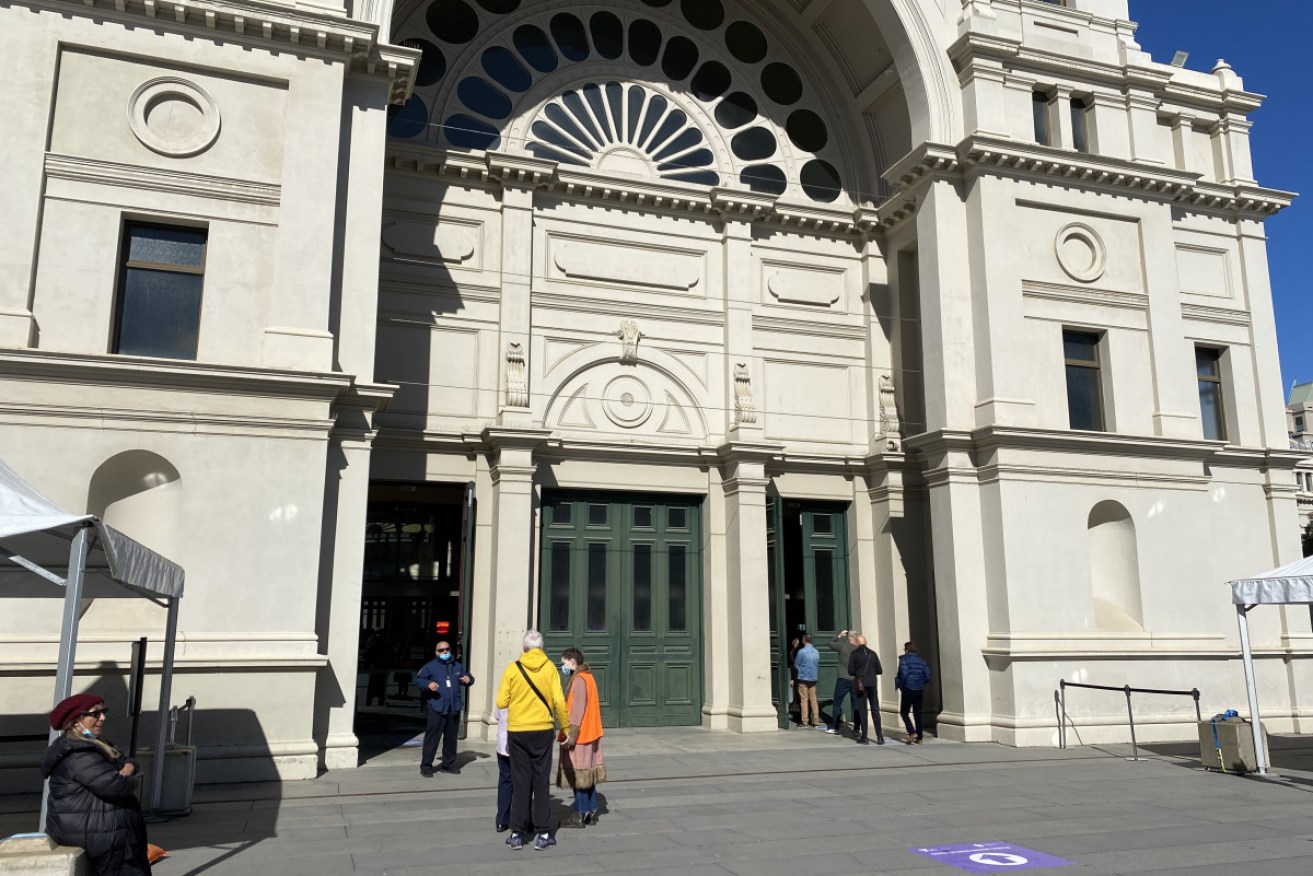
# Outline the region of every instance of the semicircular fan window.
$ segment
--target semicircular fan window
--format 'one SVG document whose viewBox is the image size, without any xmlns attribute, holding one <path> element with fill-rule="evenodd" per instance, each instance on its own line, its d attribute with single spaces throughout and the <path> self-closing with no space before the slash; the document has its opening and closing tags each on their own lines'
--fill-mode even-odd
<svg viewBox="0 0 1313 876">
<path fill-rule="evenodd" d="M 590 83 L 563 92 L 543 107 L 531 125 L 527 149 L 537 157 L 555 162 L 651 179 L 660 179 L 717 186 L 721 178 L 715 167 L 715 158 L 702 132 L 684 111 L 664 96 L 635 83 L 608 82 Z"/>
</svg>

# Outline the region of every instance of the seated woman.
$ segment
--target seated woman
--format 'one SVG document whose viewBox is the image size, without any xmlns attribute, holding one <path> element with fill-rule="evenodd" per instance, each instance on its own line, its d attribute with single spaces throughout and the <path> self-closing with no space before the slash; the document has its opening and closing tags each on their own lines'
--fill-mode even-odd
<svg viewBox="0 0 1313 876">
<path fill-rule="evenodd" d="M 150 873 L 145 823 L 135 791 L 137 764 L 120 753 L 102 734 L 106 712 L 102 698 L 91 694 L 78 694 L 61 701 L 49 714 L 50 727 L 64 732 L 49 747 L 42 765 L 42 775 L 50 781 L 46 834 L 62 845 L 84 848 L 97 876 L 145 876 Z"/>
</svg>

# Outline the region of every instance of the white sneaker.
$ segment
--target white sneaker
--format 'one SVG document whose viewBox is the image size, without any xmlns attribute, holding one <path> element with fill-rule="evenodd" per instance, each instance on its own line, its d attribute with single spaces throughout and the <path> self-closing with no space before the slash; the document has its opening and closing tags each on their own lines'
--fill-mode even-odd
<svg viewBox="0 0 1313 876">
<path fill-rule="evenodd" d="M 825 730 L 826 733 L 832 735 L 837 735 L 838 733 L 837 729 L 830 727 L 826 727 Z"/>
</svg>

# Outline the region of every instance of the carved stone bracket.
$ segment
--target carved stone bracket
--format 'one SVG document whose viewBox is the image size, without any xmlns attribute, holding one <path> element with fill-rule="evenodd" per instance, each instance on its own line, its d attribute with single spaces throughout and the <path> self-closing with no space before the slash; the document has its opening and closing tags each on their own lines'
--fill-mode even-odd
<svg viewBox="0 0 1313 876">
<path fill-rule="evenodd" d="M 506 355 L 507 372 L 506 405 L 510 407 L 529 407 L 529 397 L 526 379 L 526 359 L 522 344 L 515 342 L 508 344 Z"/>
<path fill-rule="evenodd" d="M 643 336 L 634 320 L 623 320 L 616 334 L 622 344 L 622 349 L 620 361 L 627 364 L 632 364 L 638 362 L 638 343 Z"/>
<path fill-rule="evenodd" d="M 901 425 L 896 406 L 895 384 L 892 375 L 887 373 L 882 373 L 879 377 L 879 396 L 880 436 L 885 448 L 890 451 L 899 451 L 901 447 Z"/>
<path fill-rule="evenodd" d="M 734 388 L 735 424 L 739 426 L 756 424 L 757 420 L 757 411 L 752 394 L 751 380 L 747 364 L 743 362 L 734 364 Z"/>
</svg>

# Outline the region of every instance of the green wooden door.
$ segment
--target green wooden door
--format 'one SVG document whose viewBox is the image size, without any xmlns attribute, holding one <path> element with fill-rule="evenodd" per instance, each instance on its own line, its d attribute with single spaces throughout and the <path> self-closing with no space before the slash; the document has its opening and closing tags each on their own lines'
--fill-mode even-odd
<svg viewBox="0 0 1313 876">
<path fill-rule="evenodd" d="M 792 640 L 809 632 L 821 658 L 817 693 L 824 714 L 829 717 L 837 672 L 837 654 L 825 646 L 839 631 L 850 627 L 850 607 L 845 505 L 768 497 L 767 538 L 771 608 L 772 686 L 781 726 L 788 726 L 788 654 Z"/>
<path fill-rule="evenodd" d="M 700 724 L 702 706 L 700 507 L 694 500 L 629 494 L 547 493 L 543 503 L 542 567 L 540 622 L 549 655 L 555 659 L 561 650 L 572 645 L 583 651 L 597 678 L 604 726 L 676 726 Z"/>
</svg>

